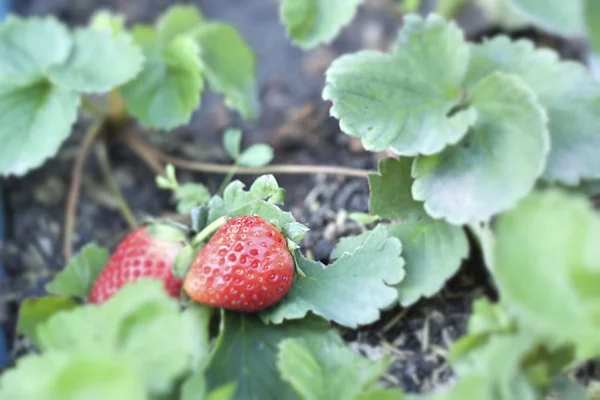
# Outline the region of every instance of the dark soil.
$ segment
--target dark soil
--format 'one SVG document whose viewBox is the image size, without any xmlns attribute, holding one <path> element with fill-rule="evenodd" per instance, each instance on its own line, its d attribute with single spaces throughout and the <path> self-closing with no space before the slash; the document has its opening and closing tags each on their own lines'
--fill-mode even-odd
<svg viewBox="0 0 600 400">
<path fill-rule="evenodd" d="M 340 132 L 337 122 L 329 117 L 328 104 L 321 100 L 325 69 L 340 54 L 367 48 L 386 49 L 399 27 L 399 19 L 383 5 L 385 1 L 367 1 L 356 20 L 331 44 L 306 53 L 291 44 L 278 20 L 278 0 L 198 0 L 198 4 L 206 16 L 232 23 L 247 39 L 256 53 L 262 112 L 260 120 L 249 124 L 224 107 L 220 97 L 209 93 L 204 96 L 201 108 L 194 116 L 190 125 L 171 134 L 144 138 L 160 146 L 165 152 L 189 158 L 227 162 L 220 147 L 222 130 L 232 126 L 243 127 L 245 143 L 270 142 L 276 149 L 276 162 L 289 163 L 338 165 L 372 169 L 376 168 L 375 155 L 363 151 L 359 143 Z M 14 326 L 18 304 L 26 296 L 42 293 L 44 284 L 63 267 L 62 242 L 65 204 L 75 152 L 87 122 L 82 120 L 58 157 L 21 179 L 10 179 L 3 182 L 8 210 L 8 239 L 3 249 L 7 278 L 0 277 L 0 321 L 8 330 L 9 342 L 15 343 Z M 456 338 L 464 333 L 472 301 L 486 291 L 486 276 L 475 256 L 438 296 L 422 301 L 407 310 L 398 308 L 388 311 L 378 324 L 345 334 L 349 343 L 368 357 L 376 357 L 383 353 L 394 354 L 396 361 L 386 380 L 411 392 L 428 391 L 449 379 L 452 374 L 444 360 L 448 349 Z M 277 178 L 288 191 L 287 208 L 312 229 L 302 245 L 316 259 L 326 262 L 335 243 L 342 236 L 359 232 L 361 228 L 346 217 L 349 212 L 368 210 L 368 185 L 365 179 L 316 176 L 282 176 Z M 74 250 L 91 241 L 112 248 L 125 233 L 127 228 L 117 209 L 116 202 L 104 185 L 93 153 L 86 166 L 82 194 L 79 204 Z M 110 146 L 110 156 L 118 183 L 138 217 L 160 215 L 174 210 L 168 193 L 156 190 L 153 173 L 116 139 Z M 170 2 L 166 0 L 19 0 L 17 12 L 28 15 L 53 13 L 72 25 L 85 22 L 96 9 L 104 7 L 124 13 L 130 22 L 151 22 Z M 178 171 L 181 181 L 200 181 L 215 191 L 223 177 Z"/>
</svg>

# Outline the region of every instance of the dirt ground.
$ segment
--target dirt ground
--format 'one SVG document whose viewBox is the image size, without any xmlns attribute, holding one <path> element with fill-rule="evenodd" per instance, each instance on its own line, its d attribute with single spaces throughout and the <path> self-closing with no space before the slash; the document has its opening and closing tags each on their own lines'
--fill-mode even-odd
<svg viewBox="0 0 600 400">
<path fill-rule="evenodd" d="M 333 165 L 376 169 L 375 155 L 363 151 L 359 143 L 340 132 L 337 122 L 329 117 L 329 105 L 321 99 L 325 69 L 340 54 L 367 48 L 385 50 L 396 33 L 401 20 L 386 7 L 386 1 L 367 1 L 356 19 L 331 45 L 304 52 L 290 43 L 278 18 L 278 0 L 200 0 L 196 2 L 206 16 L 232 23 L 249 42 L 256 54 L 262 112 L 259 121 L 247 123 L 224 107 L 221 98 L 210 93 L 206 94 L 190 125 L 169 134 L 145 137 L 168 153 L 189 158 L 227 162 L 220 145 L 222 131 L 228 127 L 242 127 L 245 143 L 267 142 L 275 146 L 276 162 Z M 61 246 L 65 204 L 75 152 L 86 122 L 82 120 L 58 157 L 20 179 L 10 179 L 3 182 L 8 212 L 8 240 L 2 251 L 8 276 L 0 279 L 0 319 L 8 333 L 9 343 L 15 343 L 14 329 L 16 312 L 20 300 L 29 295 L 41 293 L 43 285 L 63 266 Z M 386 379 L 390 385 L 399 386 L 410 392 L 430 391 L 452 377 L 444 358 L 453 341 L 464 332 L 473 299 L 486 293 L 491 294 L 479 257 L 476 253 L 443 291 L 433 299 L 423 300 L 407 310 L 399 308 L 387 311 L 376 325 L 345 333 L 345 337 L 351 345 L 368 356 L 376 357 L 383 352 L 395 355 L 396 361 Z M 365 179 L 316 176 L 278 176 L 281 185 L 288 190 L 287 206 L 300 222 L 307 224 L 311 230 L 302 246 L 317 259 L 327 262 L 331 250 L 338 238 L 361 231 L 360 227 L 346 218 L 348 212 L 368 210 L 368 185 Z M 95 160 L 92 156 L 85 169 L 84 184 L 78 210 L 75 250 L 90 241 L 112 248 L 127 230 L 109 191 L 105 188 Z M 170 2 L 166 0 L 17 0 L 17 12 L 24 14 L 54 14 L 70 24 L 84 23 L 97 8 L 109 8 L 125 14 L 130 22 L 152 22 Z M 174 211 L 168 193 L 156 190 L 152 172 L 116 139 L 108 148 L 118 183 L 138 217 Z M 199 181 L 215 191 L 223 177 L 179 171 L 180 181 Z M 578 52 L 558 42 L 549 41 L 570 58 Z M 17 345 L 12 353 L 21 351 Z M 249 183 L 253 177 L 243 177 Z"/>
</svg>

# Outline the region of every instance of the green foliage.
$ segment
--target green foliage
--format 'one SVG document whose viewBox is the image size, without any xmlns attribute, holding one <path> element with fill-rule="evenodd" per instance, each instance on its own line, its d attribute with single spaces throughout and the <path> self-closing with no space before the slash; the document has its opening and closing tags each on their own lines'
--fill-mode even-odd
<svg viewBox="0 0 600 400">
<path fill-rule="evenodd" d="M 243 191 L 244 185 L 241 181 L 234 181 L 227 186 L 222 197 L 218 196 L 214 196 L 208 204 L 209 208 L 208 223 L 212 222 L 223 216 L 235 217 L 239 216 L 256 214 L 271 222 L 280 229 L 286 224 L 296 222 L 292 215 L 288 212 L 283 211 L 275 204 L 282 204 L 285 194 L 285 190 L 279 187 L 278 183 L 272 175 L 266 175 L 260 177 L 253 183 L 248 191 Z"/>
<path fill-rule="evenodd" d="M 38 298 L 26 298 L 21 304 L 19 311 L 19 316 L 16 328 L 17 332 L 30 338 L 32 341 L 37 342 L 37 336 L 36 332 L 39 324 L 43 323 L 49 318 L 56 313 L 64 310 L 68 310 L 76 307 L 77 302 L 71 298 L 59 297 L 53 297 L 49 296 Z"/>
<path fill-rule="evenodd" d="M 415 180 L 412 190 L 416 200 L 425 201 L 425 210 L 434 218 L 444 217 L 450 223 L 460 225 L 471 222 L 488 220 L 494 215 L 515 205 L 517 201 L 527 195 L 543 171 L 549 147 L 548 133 L 544 111 L 537 103 L 534 94 L 519 78 L 501 73 L 494 73 L 478 83 L 472 91 L 472 102 L 477 109 L 478 115 L 477 121 L 467 136 L 459 143 L 436 155 L 416 158 L 413 169 Z"/>
<path fill-rule="evenodd" d="M 343 26 L 349 23 L 354 16 L 358 7 L 363 0 L 282 0 L 280 8 L 280 17 L 286 28 L 287 33 L 293 42 L 304 49 L 310 49 L 315 47 L 321 43 L 327 43 L 333 40 Z"/>
<path fill-rule="evenodd" d="M 243 151 L 241 149 L 241 144 L 242 134 L 240 130 L 236 129 L 229 129 L 224 133 L 223 140 L 223 146 L 227 153 L 235 162 L 236 166 L 257 167 L 261 167 L 270 163 L 274 156 L 273 149 L 270 145 L 261 143 L 252 145 Z"/>
<path fill-rule="evenodd" d="M 557 182 L 567 185 L 577 185 L 581 179 L 596 179 L 600 177 L 600 134 L 596 127 L 600 122 L 597 111 L 600 106 L 600 85 L 590 77 L 583 65 L 569 61 L 560 61 L 556 52 L 546 49 L 535 49 L 532 43 L 524 40 L 512 42 L 506 36 L 500 36 L 482 44 L 474 45 L 468 77 L 468 84 L 472 85 L 493 71 L 500 71 L 520 76 L 535 93 L 539 102 L 545 109 L 548 116 L 551 148 L 543 178 L 550 182 Z"/>
<path fill-rule="evenodd" d="M 556 0 L 510 0 L 515 8 L 536 25 L 544 29 L 560 35 L 570 37 L 577 36 L 583 33 L 584 29 L 584 0 L 572 0 L 568 1 Z"/>
<path fill-rule="evenodd" d="M 286 339 L 280 342 L 279 349 L 278 367 L 281 372 L 283 379 L 289 382 L 302 399 L 311 400 L 326 400 L 335 398 L 346 399 L 356 399 L 374 383 L 379 375 L 389 369 L 391 358 L 385 357 L 375 362 L 360 357 L 346 346 L 339 335 L 331 331 L 324 337 L 305 337 Z"/>
<path fill-rule="evenodd" d="M 600 236 L 600 218 L 592 209 L 590 204 L 584 199 L 570 196 L 558 191 L 532 194 L 514 210 L 501 217 L 498 226 L 494 257 L 495 263 L 495 276 L 503 301 L 529 326 L 534 327 L 537 331 L 557 339 L 572 342 L 581 358 L 596 357 L 600 354 L 600 342 L 598 338 L 598 290 L 600 271 L 600 256 L 596 242 Z M 535 285 L 523 285 L 523 282 L 535 282 Z"/>
<path fill-rule="evenodd" d="M 0 24 L 0 51 L 3 55 L 0 65 L 0 141 L 4 144 L 0 152 L 0 175 L 22 175 L 31 169 L 39 166 L 58 151 L 77 118 L 77 111 L 83 94 L 104 94 L 118 90 L 124 98 L 128 111 L 145 125 L 156 129 L 170 129 L 187 123 L 199 104 L 205 78 L 214 90 L 224 94 L 226 103 L 247 118 L 254 119 L 258 116 L 259 104 L 255 79 L 254 54 L 232 26 L 205 20 L 193 6 L 173 6 L 159 20 L 155 26 L 136 26 L 130 32 L 126 29 L 123 17 L 105 11 L 95 14 L 88 26 L 75 28 L 72 32 L 59 21 L 51 17 L 23 19 L 11 16 Z M 249 165 L 256 165 L 256 158 L 270 159 L 263 149 L 248 160 Z"/>
<path fill-rule="evenodd" d="M 281 325 L 265 325 L 255 316 L 226 312 L 224 316 L 224 325 L 217 347 L 207 371 L 207 383 L 209 388 L 214 388 L 230 382 L 236 382 L 237 388 L 235 399 L 246 399 L 250 398 L 263 399 L 275 398 L 285 400 L 298 398 L 292 389 L 283 380 L 280 376 L 277 367 L 277 354 L 280 343 L 285 339 L 310 337 L 325 338 L 327 334 L 327 324 L 313 318 L 309 318 L 299 321 L 287 322 Z"/>
<path fill-rule="evenodd" d="M 139 119 L 142 124 L 159 129 L 170 129 L 184 124 L 189 121 L 194 110 L 199 106 L 201 94 L 204 86 L 200 69 L 200 63 L 197 44 L 188 36 L 179 36 L 171 41 L 165 43 L 158 32 L 147 26 L 138 26 L 133 29 L 132 34 L 135 41 L 142 49 L 145 57 L 145 61 L 142 71 L 135 79 L 124 86 L 121 91 L 130 113 Z"/>
<path fill-rule="evenodd" d="M 339 119 L 342 130 L 348 135 L 360 137 L 365 148 L 372 151 L 390 149 L 399 155 L 412 156 L 419 154 L 434 154 L 442 150 L 446 145 L 455 143 L 461 139 L 475 120 L 477 114 L 471 106 L 458 110 L 463 100 L 461 85 L 467 71 L 469 59 L 469 48 L 463 37 L 462 31 L 453 23 L 447 23 L 438 16 L 430 16 L 426 21 L 411 14 L 405 18 L 405 25 L 391 54 L 367 51 L 341 57 L 335 61 L 326 73 L 327 84 L 323 93 L 324 99 L 332 101 L 331 115 Z"/>
<path fill-rule="evenodd" d="M 50 293 L 60 296 L 69 297 L 88 297 L 92 286 L 106 264 L 109 258 L 109 253 L 108 251 L 93 244 L 88 244 L 81 249 L 80 252 L 73 257 L 65 268 L 50 282 L 46 286 L 46 290 Z"/>
<path fill-rule="evenodd" d="M 353 328 L 374 322 L 379 319 L 380 311 L 393 305 L 397 297 L 396 291 L 390 286 L 399 283 L 404 276 L 404 262 L 400 255 L 402 247 L 397 239 L 390 237 L 382 224 L 369 234 L 361 245 L 351 253 L 345 252 L 331 265 L 324 267 L 321 263 L 308 260 L 296 253 L 298 268 L 306 275 L 296 277 L 292 287 L 284 299 L 279 303 L 261 314 L 263 320 L 280 324 L 283 320 L 304 318 L 309 311 L 317 315 L 341 325 Z"/>
</svg>

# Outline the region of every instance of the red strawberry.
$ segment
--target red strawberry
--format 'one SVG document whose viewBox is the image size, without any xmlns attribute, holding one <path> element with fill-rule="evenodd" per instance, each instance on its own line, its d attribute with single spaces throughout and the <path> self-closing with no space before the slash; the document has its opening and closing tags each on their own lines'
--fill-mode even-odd
<svg viewBox="0 0 600 400">
<path fill-rule="evenodd" d="M 173 278 L 171 268 L 176 256 L 183 246 L 180 242 L 153 237 L 147 231 L 147 226 L 137 229 L 131 233 L 119 244 L 94 284 L 88 299 L 93 303 L 101 303 L 107 300 L 125 284 L 134 282 L 143 277 L 150 277 L 163 280 L 166 292 L 173 297 L 179 296 L 183 280 Z"/>
<path fill-rule="evenodd" d="M 245 216 L 232 219 L 220 228 L 198 254 L 184 280 L 184 290 L 194 301 L 222 308 L 246 312 L 254 312 L 268 307 L 282 299 L 291 287 L 295 270 L 293 258 L 286 246 L 286 240 L 279 230 L 262 218 L 254 216 Z"/>
</svg>

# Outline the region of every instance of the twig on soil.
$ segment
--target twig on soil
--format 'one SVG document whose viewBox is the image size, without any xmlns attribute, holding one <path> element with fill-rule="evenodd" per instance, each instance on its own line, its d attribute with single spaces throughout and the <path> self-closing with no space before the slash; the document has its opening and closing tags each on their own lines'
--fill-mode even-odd
<svg viewBox="0 0 600 400">
<path fill-rule="evenodd" d="M 72 252 L 71 249 L 73 232 L 76 220 L 76 211 L 80 193 L 81 181 L 84 165 L 92 145 L 97 137 L 102 131 L 103 125 L 103 121 L 99 121 L 92 124 L 87 130 L 76 157 L 72 172 L 71 185 L 69 191 L 65 214 L 63 245 L 63 253 L 66 263 L 70 260 Z"/>
<path fill-rule="evenodd" d="M 208 173 L 228 174 L 231 170 L 231 166 L 218 164 L 186 160 L 164 154 L 156 148 L 144 142 L 132 132 L 126 132 L 126 140 L 131 149 L 151 167 L 157 173 L 164 175 L 164 169 L 160 164 L 159 160 L 173 165 L 178 168 Z M 237 167 L 236 174 L 254 175 L 271 174 L 324 174 L 359 177 L 366 178 L 368 175 L 377 173 L 377 171 L 358 169 L 344 167 L 317 165 L 295 165 L 274 164 L 264 167 Z"/>
<path fill-rule="evenodd" d="M 114 176 L 107 153 L 106 144 L 101 141 L 96 144 L 96 153 L 101 170 L 106 184 L 111 191 L 117 202 L 120 211 L 123 217 L 131 229 L 137 228 L 138 224 L 134 215 L 122 193 L 119 188 Z"/>
</svg>

